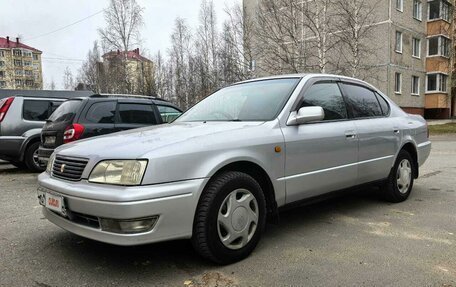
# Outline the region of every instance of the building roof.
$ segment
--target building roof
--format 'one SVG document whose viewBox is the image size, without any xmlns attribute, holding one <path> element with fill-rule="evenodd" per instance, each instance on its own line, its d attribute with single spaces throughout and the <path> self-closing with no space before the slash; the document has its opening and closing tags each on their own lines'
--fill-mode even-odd
<svg viewBox="0 0 456 287">
<path fill-rule="evenodd" d="M 91 91 L 78 91 L 56 90 L 26 90 L 4 89 L 0 89 L 0 99 L 13 96 L 24 96 L 28 97 L 47 98 L 56 98 L 67 99 L 77 97 L 87 97 L 91 96 L 95 93 Z"/>
<path fill-rule="evenodd" d="M 16 38 L 16 41 L 13 40 L 8 37 L 5 38 L 1 37 L 0 38 L 0 49 L 3 48 L 9 49 L 12 48 L 20 48 L 32 50 L 32 51 L 42 53 L 42 51 L 24 44 L 19 41 L 19 38 Z"/>
<path fill-rule="evenodd" d="M 134 60 L 143 61 L 150 61 L 149 59 L 139 54 L 139 48 L 138 48 L 130 51 L 111 51 L 107 53 L 105 53 L 102 57 L 109 60 L 109 59 L 122 56 L 127 57 L 125 58 Z"/>
</svg>

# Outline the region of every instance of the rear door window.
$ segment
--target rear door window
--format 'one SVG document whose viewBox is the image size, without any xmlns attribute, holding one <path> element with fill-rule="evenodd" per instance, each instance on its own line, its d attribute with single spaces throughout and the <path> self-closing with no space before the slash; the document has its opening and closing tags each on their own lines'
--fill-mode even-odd
<svg viewBox="0 0 456 287">
<path fill-rule="evenodd" d="M 53 122 L 59 122 L 68 121 L 72 120 L 81 105 L 82 101 L 83 100 L 68 100 L 61 104 L 51 115 L 49 119 Z"/>
<path fill-rule="evenodd" d="M 140 104 L 134 104 L 119 104 L 119 117 L 120 123 L 127 124 L 139 124 L 150 125 L 157 124 L 155 113 L 152 105 Z"/>
<path fill-rule="evenodd" d="M 157 107 L 160 113 L 160 115 L 163 121 L 164 122 L 168 123 L 173 121 L 183 113 L 173 107 L 161 105 L 157 105 Z"/>
<path fill-rule="evenodd" d="M 23 119 L 31 121 L 45 121 L 49 116 L 51 112 L 51 101 L 47 100 L 24 100 L 23 107 Z"/>
<path fill-rule="evenodd" d="M 384 116 L 388 116 L 390 111 L 390 109 L 389 105 L 385 99 L 380 95 L 377 93 L 375 93 L 380 104 L 382 112 Z"/>
<path fill-rule="evenodd" d="M 87 121 L 92 122 L 90 123 L 95 123 L 114 124 L 115 120 L 116 106 L 116 102 L 114 101 L 107 101 L 105 102 L 100 102 L 92 104 L 91 106 L 87 112 L 86 117 Z"/>
<path fill-rule="evenodd" d="M 380 105 L 374 92 L 364 87 L 357 85 L 344 83 L 343 85 L 347 103 L 351 111 L 354 118 L 363 118 L 378 117 L 383 115 Z"/>
<path fill-rule="evenodd" d="M 338 120 L 347 119 L 347 115 L 346 106 L 344 100 L 337 83 L 325 82 L 320 83 L 316 83 L 306 91 L 302 102 L 301 107 L 318 106 L 322 107 L 325 114 L 324 121 L 329 120 Z"/>
</svg>

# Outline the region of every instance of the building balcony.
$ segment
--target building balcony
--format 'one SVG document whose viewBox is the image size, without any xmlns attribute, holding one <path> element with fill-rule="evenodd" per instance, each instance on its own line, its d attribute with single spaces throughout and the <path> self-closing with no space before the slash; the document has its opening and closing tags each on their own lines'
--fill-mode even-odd
<svg viewBox="0 0 456 287">
<path fill-rule="evenodd" d="M 426 72 L 439 72 L 447 74 L 451 73 L 450 72 L 450 65 L 449 58 L 442 56 L 430 56 L 426 57 Z"/>
<path fill-rule="evenodd" d="M 450 35 L 451 25 L 450 23 L 442 19 L 438 19 L 434 20 L 428 20 L 427 25 L 427 34 L 428 36 L 437 35 L 443 35 L 448 36 Z"/>
<path fill-rule="evenodd" d="M 435 93 L 427 94 L 425 96 L 425 108 L 428 109 L 445 109 L 450 108 L 451 103 L 449 95 L 447 93 L 439 92 L 433 92 Z"/>
</svg>

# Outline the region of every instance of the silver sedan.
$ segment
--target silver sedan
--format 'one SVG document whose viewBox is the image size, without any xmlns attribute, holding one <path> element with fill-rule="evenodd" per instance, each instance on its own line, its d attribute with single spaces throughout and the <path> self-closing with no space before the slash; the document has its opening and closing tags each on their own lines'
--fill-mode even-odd
<svg viewBox="0 0 456 287">
<path fill-rule="evenodd" d="M 198 253 L 221 265 L 241 260 L 251 253 L 259 241 L 267 219 L 276 218 L 280 208 L 338 191 L 368 184 L 379 184 L 382 188 L 384 197 L 393 203 L 407 200 L 420 167 L 429 155 L 431 147 L 425 120 L 420 116 L 407 114 L 376 88 L 360 80 L 334 75 L 304 74 L 272 77 L 241 82 L 220 90 L 200 102 L 171 124 L 138 129 L 74 142 L 58 148 L 50 159 L 47 171 L 39 176 L 38 198 L 46 218 L 58 226 L 81 236 L 117 245 L 138 245 L 174 239 L 190 238 Z"/>
</svg>

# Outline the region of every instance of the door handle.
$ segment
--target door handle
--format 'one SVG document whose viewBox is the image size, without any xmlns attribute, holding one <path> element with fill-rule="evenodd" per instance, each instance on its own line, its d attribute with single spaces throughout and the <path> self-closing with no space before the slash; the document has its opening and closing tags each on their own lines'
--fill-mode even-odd
<svg viewBox="0 0 456 287">
<path fill-rule="evenodd" d="M 346 132 L 345 135 L 347 139 L 355 139 L 356 137 L 356 133 L 352 131 L 348 131 L 350 132 Z"/>
<path fill-rule="evenodd" d="M 396 134 L 399 134 L 400 130 L 399 132 L 399 129 L 394 129 L 394 131 L 392 131 Z"/>
</svg>

